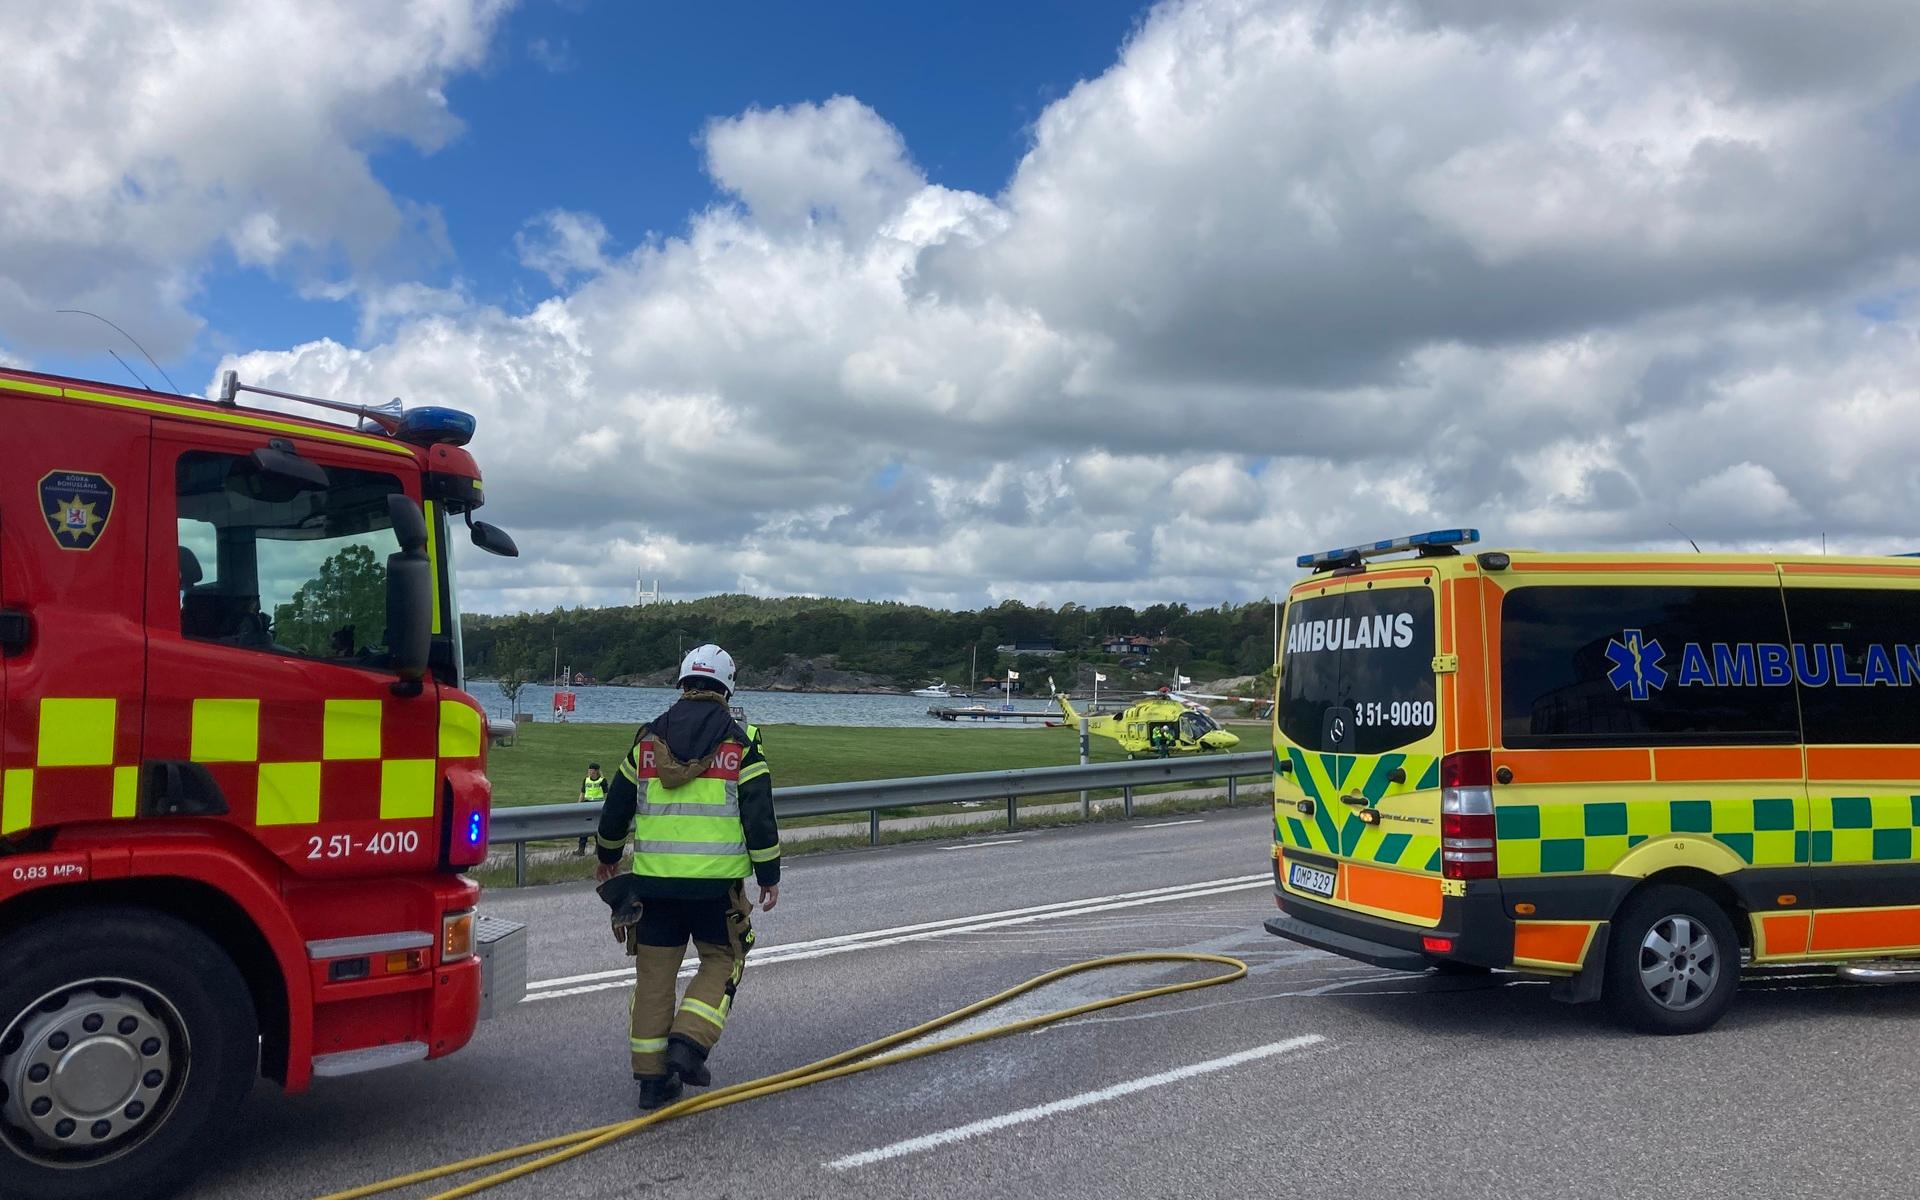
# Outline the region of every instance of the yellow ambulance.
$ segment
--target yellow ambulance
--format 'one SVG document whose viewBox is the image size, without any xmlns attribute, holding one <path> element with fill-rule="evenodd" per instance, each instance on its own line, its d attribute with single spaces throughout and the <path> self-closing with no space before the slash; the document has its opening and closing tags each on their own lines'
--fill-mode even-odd
<svg viewBox="0 0 1920 1200">
<path fill-rule="evenodd" d="M 1731 1004 L 1744 962 L 1828 961 L 1858 980 L 1893 977 L 1920 949 L 1920 559 L 1471 551 L 1476 530 L 1447 530 L 1300 557 L 1311 574 L 1288 594 L 1274 713 L 1276 915 L 1271 933 L 1386 968 L 1472 972 L 1500 967 L 1555 978 L 1560 999 L 1605 1000 L 1630 1024 L 1666 1034 L 1709 1028 Z"/>
</svg>

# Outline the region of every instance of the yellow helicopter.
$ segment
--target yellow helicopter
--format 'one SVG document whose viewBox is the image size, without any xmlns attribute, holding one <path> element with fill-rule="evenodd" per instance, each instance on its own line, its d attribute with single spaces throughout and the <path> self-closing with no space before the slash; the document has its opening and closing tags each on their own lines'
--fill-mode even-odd
<svg viewBox="0 0 1920 1200">
<path fill-rule="evenodd" d="M 1212 717 L 1162 692 L 1111 714 L 1090 716 L 1086 722 L 1089 734 L 1117 741 L 1129 757 L 1228 751 L 1240 744 L 1238 736 L 1222 728 Z M 1068 695 L 1055 692 L 1054 697 L 1070 726 L 1077 729 L 1082 716 L 1073 706 Z"/>
</svg>

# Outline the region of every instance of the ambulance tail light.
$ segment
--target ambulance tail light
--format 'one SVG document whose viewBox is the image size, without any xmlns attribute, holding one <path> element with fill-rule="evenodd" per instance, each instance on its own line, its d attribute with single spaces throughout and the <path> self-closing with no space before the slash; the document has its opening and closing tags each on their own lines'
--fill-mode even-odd
<svg viewBox="0 0 1920 1200">
<path fill-rule="evenodd" d="M 1441 820 L 1442 877 L 1457 880 L 1494 878 L 1497 874 L 1495 818 L 1491 787 L 1492 781 L 1491 754 L 1487 751 L 1472 751 L 1446 755 L 1441 762 L 1442 803 Z"/>
</svg>

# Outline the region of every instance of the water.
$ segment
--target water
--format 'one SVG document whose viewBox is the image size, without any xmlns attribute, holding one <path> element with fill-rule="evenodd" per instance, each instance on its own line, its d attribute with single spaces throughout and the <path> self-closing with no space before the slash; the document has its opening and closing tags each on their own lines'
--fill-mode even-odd
<svg viewBox="0 0 1920 1200">
<path fill-rule="evenodd" d="M 942 700 L 906 695 L 856 695 L 741 691 L 734 701 L 752 723 L 871 727 L 952 727 L 927 716 L 927 708 L 937 705 L 965 706 L 980 702 L 996 707 L 997 700 Z M 664 712 L 680 694 L 669 688 L 575 687 L 576 709 L 568 718 L 576 722 L 636 726 Z M 519 708 L 542 721 L 550 719 L 552 687 L 529 685 L 520 692 Z M 491 716 L 508 717 L 508 701 L 492 681 L 470 681 L 469 690 Z M 966 727 L 1009 728 L 1040 727 L 1020 722 L 966 721 Z M 1016 700 L 1017 709 L 1038 711 L 1046 706 L 1040 699 Z"/>
</svg>

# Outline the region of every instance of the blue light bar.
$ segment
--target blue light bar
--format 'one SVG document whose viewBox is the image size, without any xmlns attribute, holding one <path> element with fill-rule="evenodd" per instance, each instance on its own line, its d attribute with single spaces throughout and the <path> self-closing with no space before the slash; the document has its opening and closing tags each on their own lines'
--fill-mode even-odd
<svg viewBox="0 0 1920 1200">
<path fill-rule="evenodd" d="M 1480 535 L 1478 529 L 1449 529 L 1425 532 L 1397 539 L 1303 555 L 1297 557 L 1297 565 L 1302 568 L 1325 568 L 1355 562 L 1369 557 L 1425 547 L 1456 546 L 1478 542 Z"/>
<path fill-rule="evenodd" d="M 402 416 L 394 435 L 399 439 L 417 445 L 445 444 L 455 446 L 464 446 L 470 442 L 477 428 L 476 419 L 468 413 L 444 407 L 421 407 L 407 410 Z"/>
</svg>

